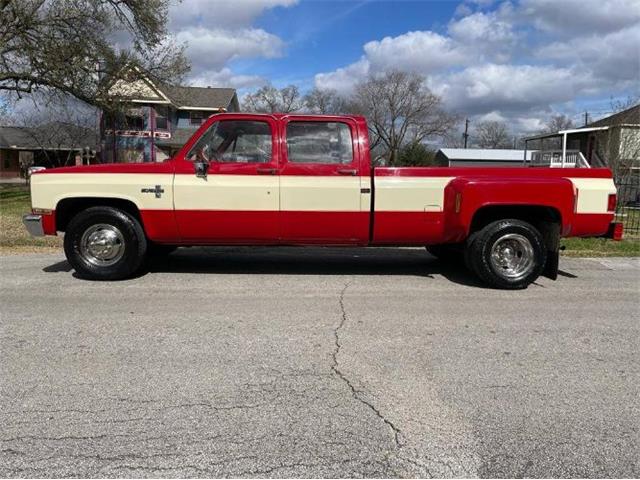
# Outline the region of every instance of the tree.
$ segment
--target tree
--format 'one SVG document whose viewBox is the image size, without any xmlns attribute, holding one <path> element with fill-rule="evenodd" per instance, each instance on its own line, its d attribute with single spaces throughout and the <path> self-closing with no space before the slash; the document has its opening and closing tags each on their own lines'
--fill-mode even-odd
<svg viewBox="0 0 640 480">
<path fill-rule="evenodd" d="M 47 167 L 57 167 L 71 165 L 75 162 L 75 156 L 84 153 L 87 147 L 95 148 L 98 140 L 97 121 L 98 112 L 93 108 L 70 98 L 49 97 L 41 94 L 35 94 L 34 108 L 16 115 L 19 119 L 15 124 L 24 127 L 23 131 L 33 144 L 39 147 L 38 155 Z"/>
<path fill-rule="evenodd" d="M 398 165 L 409 166 L 431 166 L 436 164 L 435 159 L 436 152 L 427 148 L 423 143 L 413 142 L 406 145 L 400 150 L 398 161 Z"/>
<path fill-rule="evenodd" d="M 442 108 L 440 98 L 424 86 L 424 77 L 416 74 L 399 71 L 392 71 L 379 75 L 373 75 L 356 86 L 354 98 L 354 108 L 357 112 L 367 116 L 372 135 L 371 148 L 375 147 L 381 142 L 389 156 L 389 164 L 396 165 L 400 150 L 405 144 L 420 143 L 429 137 L 442 137 L 453 127 L 457 120 L 454 116 L 447 114 Z"/>
<path fill-rule="evenodd" d="M 560 114 L 551 117 L 546 123 L 544 128 L 541 133 L 556 133 L 560 131 L 570 129 L 574 127 L 572 119 L 564 114 Z"/>
<path fill-rule="evenodd" d="M 610 99 L 610 105 L 613 113 L 618 113 L 626 110 L 639 104 L 640 104 L 640 96 L 636 95 L 629 95 L 623 99 L 614 99 L 612 96 Z"/>
<path fill-rule="evenodd" d="M 174 84 L 190 69 L 182 47 L 176 45 L 166 28 L 169 0 L 19 0 L 0 0 L 0 90 L 19 96 L 40 91 L 70 95 L 89 104 L 105 108 L 114 104 L 107 94 L 109 86 L 118 80 L 134 81 L 141 78 L 154 78 Z M 126 38 L 117 46 L 113 40 L 116 35 Z"/>
<path fill-rule="evenodd" d="M 477 124 L 475 132 L 476 143 L 478 147 L 483 148 L 495 149 L 500 148 L 508 148 L 511 146 L 510 135 L 507 127 L 505 123 L 500 121 L 484 121 Z"/>
<path fill-rule="evenodd" d="M 278 89 L 270 85 L 261 88 L 252 94 L 248 94 L 245 98 L 243 102 L 244 109 L 251 112 L 272 113 L 289 113 L 297 111 L 301 109 L 303 104 L 298 87 L 294 85 L 290 85 L 281 89 Z"/>
<path fill-rule="evenodd" d="M 346 113 L 347 109 L 347 105 L 345 99 L 338 95 L 337 91 L 332 89 L 320 89 L 316 87 L 309 92 L 304 98 L 304 103 L 305 109 L 312 113 L 323 114 L 339 114 Z"/>
</svg>

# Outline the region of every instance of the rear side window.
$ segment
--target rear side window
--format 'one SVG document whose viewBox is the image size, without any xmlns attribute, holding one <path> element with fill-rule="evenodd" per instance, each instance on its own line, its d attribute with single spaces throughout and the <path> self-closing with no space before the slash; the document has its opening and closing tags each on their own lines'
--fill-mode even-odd
<svg viewBox="0 0 640 480">
<path fill-rule="evenodd" d="M 347 124 L 336 122 L 289 122 L 287 126 L 287 143 L 288 161 L 294 163 L 343 164 L 350 164 L 353 160 L 353 153 L 351 131 Z"/>
</svg>

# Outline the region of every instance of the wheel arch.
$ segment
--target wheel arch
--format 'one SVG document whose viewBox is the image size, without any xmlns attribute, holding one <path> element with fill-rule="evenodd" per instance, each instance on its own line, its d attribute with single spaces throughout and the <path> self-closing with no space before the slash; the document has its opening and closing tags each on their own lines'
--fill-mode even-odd
<svg viewBox="0 0 640 480">
<path fill-rule="evenodd" d="M 111 197 L 93 197 L 79 196 L 75 197 L 63 198 L 57 202 L 55 210 L 56 214 L 56 230 L 64 232 L 70 220 L 76 215 L 82 211 L 92 207 L 100 207 L 100 206 L 117 208 L 133 216 L 140 224 L 144 228 L 142 218 L 139 207 L 131 200 L 123 198 Z"/>
<path fill-rule="evenodd" d="M 479 230 L 493 221 L 510 218 L 525 221 L 535 226 L 545 223 L 556 223 L 561 226 L 562 224 L 562 215 L 559 209 L 551 206 L 531 204 L 488 204 L 480 207 L 473 213 L 469 227 L 469 235 Z"/>
</svg>

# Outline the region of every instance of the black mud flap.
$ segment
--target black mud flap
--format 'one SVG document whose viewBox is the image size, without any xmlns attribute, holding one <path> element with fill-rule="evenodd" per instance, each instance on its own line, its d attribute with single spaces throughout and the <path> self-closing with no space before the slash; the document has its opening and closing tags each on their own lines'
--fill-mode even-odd
<svg viewBox="0 0 640 480">
<path fill-rule="evenodd" d="M 547 251 L 547 259 L 543 273 L 543 276 L 548 278 L 552 280 L 556 280 L 558 276 L 559 264 L 559 250 L 553 251 Z"/>
<path fill-rule="evenodd" d="M 542 275 L 552 280 L 556 280 L 558 276 L 559 264 L 560 236 L 560 225 L 556 223 L 549 223 L 544 224 L 543 234 L 547 250 L 547 260 Z"/>
</svg>

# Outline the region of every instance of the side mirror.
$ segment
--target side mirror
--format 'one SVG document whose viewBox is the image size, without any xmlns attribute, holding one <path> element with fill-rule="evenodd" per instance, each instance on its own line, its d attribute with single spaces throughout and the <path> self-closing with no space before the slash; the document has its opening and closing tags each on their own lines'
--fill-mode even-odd
<svg viewBox="0 0 640 480">
<path fill-rule="evenodd" d="M 198 161 L 194 162 L 194 167 L 196 175 L 198 178 L 202 178 L 206 179 L 207 177 L 208 172 L 209 168 L 209 162 L 201 161 Z"/>
</svg>

